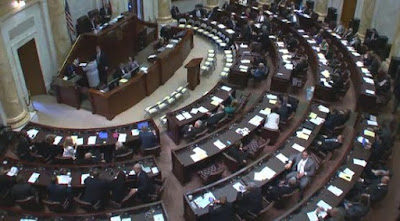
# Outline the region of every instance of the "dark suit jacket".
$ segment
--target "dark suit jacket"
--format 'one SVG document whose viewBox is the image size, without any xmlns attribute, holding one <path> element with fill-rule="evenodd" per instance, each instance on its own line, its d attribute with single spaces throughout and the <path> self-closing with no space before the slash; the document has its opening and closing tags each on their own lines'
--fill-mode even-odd
<svg viewBox="0 0 400 221">
<path fill-rule="evenodd" d="M 71 195 L 71 189 L 65 186 L 66 185 L 50 184 L 47 189 L 48 193 L 48 200 L 53 202 L 57 202 L 64 203 L 68 197 L 69 198 Z"/>
<path fill-rule="evenodd" d="M 14 177 L 10 177 L 6 175 L 0 175 L 0 193 L 5 193 L 5 191 L 11 190 L 10 189 L 15 183 L 15 175 Z M 0 194 L 1 195 L 3 194 Z"/>
<path fill-rule="evenodd" d="M 342 144 L 337 141 L 337 139 L 333 138 L 326 138 L 322 140 L 322 143 L 320 148 L 323 150 L 330 151 L 331 151 L 341 146 Z"/>
<path fill-rule="evenodd" d="M 297 187 L 295 186 L 291 186 L 286 183 L 282 185 L 275 186 L 269 189 L 267 195 L 267 199 L 270 200 L 274 201 L 279 200 L 279 198 L 283 196 L 284 194 L 288 194 L 293 192 Z"/>
<path fill-rule="evenodd" d="M 141 143 L 141 147 L 142 149 L 146 149 L 154 147 L 157 145 L 157 139 L 155 135 L 151 131 L 148 131 L 144 132 L 140 132 L 139 135 Z"/>
<path fill-rule="evenodd" d="M 97 56 L 97 52 L 96 55 L 96 60 L 98 65 L 98 69 L 100 72 L 104 72 L 105 71 L 105 67 L 109 66 L 108 65 L 108 60 L 106 55 L 104 51 L 102 50 L 100 53 L 100 55 L 98 59 Z"/>
<path fill-rule="evenodd" d="M 368 68 L 372 75 L 376 75 L 377 74 L 379 69 L 381 65 L 380 61 L 377 59 L 373 59 L 371 65 L 368 67 L 370 68 Z"/>
<path fill-rule="evenodd" d="M 277 115 L 278 113 L 280 117 L 280 120 L 286 121 L 288 118 L 290 114 L 289 109 L 290 108 L 288 108 L 286 103 L 282 103 L 281 107 L 276 111 Z"/>
<path fill-rule="evenodd" d="M 206 129 L 207 129 L 207 126 L 203 123 L 199 128 L 193 127 L 191 131 L 188 131 L 188 129 L 184 129 L 184 133 L 185 133 L 187 138 L 191 138 L 196 136 L 198 134 L 202 132 Z"/>
<path fill-rule="evenodd" d="M 22 200 L 28 198 L 26 197 L 34 196 L 38 193 L 37 192 L 35 188 L 33 188 L 31 184 L 27 183 L 24 183 L 20 184 L 15 184 L 11 189 L 11 193 L 15 200 Z"/>
<path fill-rule="evenodd" d="M 243 40 L 248 41 L 250 41 L 251 40 L 253 35 L 252 34 L 252 30 L 250 26 L 251 25 L 245 25 L 243 32 Z"/>
<path fill-rule="evenodd" d="M 124 180 L 122 180 L 114 179 L 111 183 L 111 199 L 116 202 L 121 202 L 123 198 L 127 195 L 127 189 Z"/>
<path fill-rule="evenodd" d="M 100 10 L 100 15 L 103 19 L 107 19 L 105 18 L 109 16 L 111 17 L 112 12 L 110 7 L 107 7 L 108 10 L 106 12 L 106 10 L 103 6 Z"/>
<path fill-rule="evenodd" d="M 239 210 L 244 211 L 242 212 L 247 213 L 247 211 L 257 214 L 261 211 L 263 207 L 262 204 L 262 197 L 261 190 L 260 188 L 256 188 L 251 192 L 247 192 L 243 193 L 239 192 L 237 195 L 237 202 Z"/>
<path fill-rule="evenodd" d="M 340 114 L 328 114 L 328 115 L 325 122 L 324 123 L 324 127 L 329 130 L 333 130 L 335 127 L 343 125 L 345 122 L 345 120 L 344 115 L 339 113 Z"/>
<path fill-rule="evenodd" d="M 379 183 L 372 183 L 367 189 L 370 195 L 370 198 L 371 202 L 375 202 L 383 200 L 383 198 L 387 195 L 388 189 L 388 185 L 383 185 Z"/>
<path fill-rule="evenodd" d="M 223 111 L 221 112 L 215 113 L 211 115 L 207 118 L 207 125 L 212 126 L 219 122 L 225 115 L 225 112 Z"/>
<path fill-rule="evenodd" d="M 138 190 L 136 194 L 141 200 L 146 201 L 146 200 L 148 197 L 148 195 L 154 193 L 155 189 L 153 184 L 149 177 L 148 176 L 144 171 L 141 171 L 137 176 L 137 181 L 136 185 Z"/>
<path fill-rule="evenodd" d="M 118 68 L 114 74 L 113 77 L 114 79 L 121 78 L 122 78 L 123 75 L 129 72 L 124 68 L 123 69 L 119 68 Z"/>
<path fill-rule="evenodd" d="M 315 174 L 316 166 L 316 165 L 313 159 L 310 158 L 312 157 L 308 157 L 308 159 L 304 167 L 304 172 L 308 174 L 304 175 L 307 176 L 311 177 Z M 293 162 L 292 167 L 292 171 L 297 171 L 297 166 L 301 159 L 302 155 L 303 154 L 299 153 L 294 155 L 292 155 L 289 160 Z"/>
<path fill-rule="evenodd" d="M 229 156 L 230 156 L 236 160 L 239 164 L 243 164 L 244 162 L 242 161 L 246 160 L 247 154 L 239 149 L 237 148 L 239 147 L 233 146 L 229 148 L 228 148 L 227 152 Z"/>
<path fill-rule="evenodd" d="M 237 25 L 237 21 L 235 21 L 235 24 L 230 18 L 227 22 L 227 27 L 230 29 L 235 30 Z"/>
<path fill-rule="evenodd" d="M 109 183 L 105 180 L 97 178 L 88 177 L 84 182 L 85 186 L 86 186 L 82 200 L 88 202 L 92 204 L 96 204 L 99 201 L 104 202 L 108 194 L 109 189 Z"/>
<path fill-rule="evenodd" d="M 235 216 L 233 211 L 233 207 L 231 203 L 228 202 L 216 208 L 214 207 L 216 206 L 211 206 L 209 207 L 210 221 L 228 221 L 235 220 Z"/>
</svg>

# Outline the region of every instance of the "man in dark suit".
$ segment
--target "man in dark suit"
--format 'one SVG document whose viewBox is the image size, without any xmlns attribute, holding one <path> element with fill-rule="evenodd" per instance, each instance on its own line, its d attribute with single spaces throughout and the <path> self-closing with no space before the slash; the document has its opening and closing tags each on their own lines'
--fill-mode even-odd
<svg viewBox="0 0 400 221">
<path fill-rule="evenodd" d="M 228 148 L 227 153 L 227 154 L 233 158 L 238 162 L 240 167 L 242 167 L 246 165 L 247 161 L 246 159 L 248 154 L 247 154 L 243 148 L 243 143 L 242 145 L 241 141 L 237 141 L 232 147 Z"/>
<path fill-rule="evenodd" d="M 310 19 L 313 21 L 317 21 L 318 20 L 319 16 L 316 12 L 314 12 L 312 8 L 310 8 L 309 13 Z"/>
<path fill-rule="evenodd" d="M 170 25 L 166 25 L 162 27 L 160 31 L 160 35 L 164 40 L 164 42 L 168 42 L 171 38 L 172 36 L 171 31 L 171 27 Z"/>
<path fill-rule="evenodd" d="M 307 73 L 304 73 L 305 71 L 308 67 L 308 63 L 306 58 L 305 57 L 301 57 L 300 60 L 295 66 L 292 71 L 292 75 L 295 76 L 297 76 L 301 74 L 301 75 L 305 75 Z"/>
<path fill-rule="evenodd" d="M 388 189 L 388 183 L 389 185 L 390 177 L 388 176 L 384 176 L 379 180 L 381 181 L 377 181 L 369 185 L 366 189 L 366 193 L 369 194 L 370 200 L 372 203 L 380 201 L 387 195 Z"/>
<path fill-rule="evenodd" d="M 324 123 L 324 129 L 328 131 L 333 131 L 335 127 L 337 127 L 343 125 L 344 125 L 348 118 L 350 113 L 348 110 L 340 111 L 333 109 L 328 115 Z"/>
<path fill-rule="evenodd" d="M 373 76 L 376 76 L 378 73 L 380 66 L 381 68 L 381 63 L 380 59 L 378 55 L 374 54 L 372 58 L 372 62 L 370 66 L 369 65 L 368 69 Z"/>
<path fill-rule="evenodd" d="M 100 203 L 101 208 L 104 204 L 108 195 L 108 193 L 110 189 L 109 184 L 106 180 L 102 179 L 100 179 L 98 170 L 94 170 L 91 174 L 92 176 L 85 179 L 84 184 L 85 184 L 85 188 L 82 200 L 90 203 L 93 205 Z"/>
<path fill-rule="evenodd" d="M 198 134 L 202 132 L 207 129 L 207 122 L 204 122 L 200 120 L 198 120 L 192 125 L 185 125 L 182 130 L 183 132 L 183 137 L 186 138 L 192 138 L 196 136 Z"/>
<path fill-rule="evenodd" d="M 5 200 L 7 200 L 2 198 L 2 197 L 6 195 L 6 193 L 10 191 L 11 187 L 15 184 L 16 180 L 15 177 L 11 177 L 6 175 L 7 171 L 2 168 L 0 168 L 0 199 Z"/>
<path fill-rule="evenodd" d="M 145 202 L 149 199 L 149 194 L 153 194 L 155 190 L 155 188 L 151 180 L 148 176 L 146 172 L 142 171 L 142 165 L 139 164 L 135 164 L 133 168 L 135 172 L 136 176 L 136 186 L 137 187 L 132 190 L 131 190 L 141 201 Z"/>
<path fill-rule="evenodd" d="M 249 42 L 254 38 L 252 37 L 256 35 L 256 34 L 253 30 L 253 21 L 251 20 L 249 20 L 245 26 L 243 32 L 243 40 Z"/>
<path fill-rule="evenodd" d="M 36 197 L 37 203 L 39 199 L 39 196 L 37 191 L 31 184 L 26 182 L 24 177 L 18 175 L 16 179 L 16 182 L 11 189 L 11 194 L 14 198 L 16 200 L 22 200 L 32 196 Z"/>
<path fill-rule="evenodd" d="M 292 155 L 289 159 L 289 162 L 285 165 L 285 169 L 290 170 L 292 171 L 285 177 L 288 179 L 295 179 L 300 182 L 300 189 L 304 189 L 308 184 L 311 180 L 311 177 L 315 174 L 316 166 L 314 160 L 309 157 L 309 153 L 305 150 L 301 153 Z"/>
<path fill-rule="evenodd" d="M 180 17 L 180 12 L 178 7 L 174 5 L 175 6 L 172 6 L 171 10 L 171 14 L 172 18 L 178 20 Z"/>
<path fill-rule="evenodd" d="M 108 76 L 107 74 L 108 68 L 108 61 L 105 53 L 104 53 L 99 45 L 97 45 L 96 48 L 96 58 L 98 70 L 99 72 L 100 84 L 107 84 L 107 80 Z"/>
<path fill-rule="evenodd" d="M 140 131 L 139 136 L 141 143 L 141 148 L 144 149 L 148 149 L 154 147 L 158 144 L 157 141 L 156 133 L 155 131 L 151 131 L 147 126 L 143 126 Z"/>
<path fill-rule="evenodd" d="M 232 203 L 228 202 L 226 196 L 223 196 L 218 199 L 220 200 L 215 200 L 214 202 L 209 208 L 210 221 L 228 221 L 235 220 L 235 215 L 234 215 Z M 217 204 L 221 205 L 218 207 L 216 207 Z"/>
<path fill-rule="evenodd" d="M 234 15 L 231 15 L 227 22 L 227 26 L 228 28 L 233 30 L 235 31 L 237 27 L 237 22 Z"/>
<path fill-rule="evenodd" d="M 100 10 L 100 14 L 102 21 L 102 23 L 106 23 L 106 22 L 110 21 L 110 20 L 112 13 L 111 9 L 110 4 L 105 4 L 103 1 L 103 6 Z"/>
<path fill-rule="evenodd" d="M 50 201 L 54 202 L 58 202 L 62 204 L 67 200 L 71 199 L 72 195 L 72 190 L 70 186 L 61 185 L 57 184 L 57 177 L 55 176 L 54 175 L 51 179 L 51 184 L 47 187 L 48 199 Z"/>
<path fill-rule="evenodd" d="M 246 192 L 243 193 L 241 192 L 238 193 L 236 198 L 237 202 L 236 207 L 236 212 L 242 217 L 246 217 L 249 211 L 255 214 L 258 214 L 262 209 L 263 208 L 262 203 L 262 199 L 261 188 L 257 187 L 255 183 L 249 182 L 246 187 Z"/>
<path fill-rule="evenodd" d="M 323 136 L 318 139 L 316 146 L 320 149 L 326 151 L 332 151 L 342 146 L 344 140 L 344 136 L 343 135 L 339 135 L 336 137 L 331 137 Z"/>
<path fill-rule="evenodd" d="M 298 184 L 295 179 L 290 179 L 288 180 L 284 180 L 280 182 L 277 186 L 270 186 L 267 191 L 267 195 L 266 196 L 269 201 L 276 201 L 280 199 L 283 195 L 292 193 L 292 192 L 298 188 Z"/>
<path fill-rule="evenodd" d="M 215 126 L 220 120 L 224 118 L 225 114 L 224 109 L 220 106 L 215 113 L 208 112 L 206 113 L 208 117 L 207 118 L 207 125 L 210 126 Z"/>
<path fill-rule="evenodd" d="M 290 111 L 286 101 L 282 100 L 278 100 L 277 105 L 277 110 L 275 112 L 279 115 L 279 119 L 282 121 L 287 121 L 290 115 Z"/>
<path fill-rule="evenodd" d="M 128 72 L 125 67 L 123 63 L 120 63 L 119 67 L 114 74 L 113 77 L 115 79 L 121 78 L 128 73 Z"/>
</svg>

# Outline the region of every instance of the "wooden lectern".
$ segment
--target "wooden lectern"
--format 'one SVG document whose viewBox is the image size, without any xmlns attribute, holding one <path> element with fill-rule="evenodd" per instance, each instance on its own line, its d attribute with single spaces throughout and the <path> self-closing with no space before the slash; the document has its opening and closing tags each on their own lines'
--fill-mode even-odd
<svg viewBox="0 0 400 221">
<path fill-rule="evenodd" d="M 196 59 L 192 59 L 188 64 L 186 64 L 185 68 L 187 68 L 187 76 L 188 88 L 193 91 L 200 82 L 200 65 L 203 58 L 194 58 Z"/>
</svg>

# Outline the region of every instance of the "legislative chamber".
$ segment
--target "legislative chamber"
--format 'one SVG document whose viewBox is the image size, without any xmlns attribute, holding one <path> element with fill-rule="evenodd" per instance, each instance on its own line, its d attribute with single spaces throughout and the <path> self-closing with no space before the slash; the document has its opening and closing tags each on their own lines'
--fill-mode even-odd
<svg viewBox="0 0 400 221">
<path fill-rule="evenodd" d="M 0 5 L 0 53 L 2 57 L 0 83 L 0 219 L 28 221 L 41 220 L 179 221 L 320 220 L 400 220 L 400 197 L 397 161 L 399 157 L 398 145 L 400 86 L 400 2 L 369 0 L 139 0 L 4 0 Z"/>
</svg>

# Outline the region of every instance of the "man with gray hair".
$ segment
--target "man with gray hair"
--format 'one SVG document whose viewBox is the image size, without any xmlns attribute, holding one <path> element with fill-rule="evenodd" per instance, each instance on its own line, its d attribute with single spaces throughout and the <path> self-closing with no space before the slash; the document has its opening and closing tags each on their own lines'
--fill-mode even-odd
<svg viewBox="0 0 400 221">
<path fill-rule="evenodd" d="M 262 209 L 263 208 L 262 203 L 262 197 L 261 188 L 258 187 L 255 183 L 251 182 L 249 182 L 246 187 L 246 191 L 244 192 L 238 192 L 238 194 L 236 198 L 237 200 L 237 206 L 236 210 L 239 215 L 244 218 L 250 213 L 247 212 L 255 213 L 253 214 L 258 214 Z"/>
<path fill-rule="evenodd" d="M 155 189 L 153 184 L 151 180 L 146 173 L 142 169 L 142 165 L 138 163 L 134 165 L 133 170 L 135 171 L 136 177 L 136 182 L 135 187 L 136 188 L 132 189 L 133 193 L 137 196 L 137 198 L 144 202 L 148 201 L 149 195 L 150 194 L 154 193 Z"/>
</svg>

